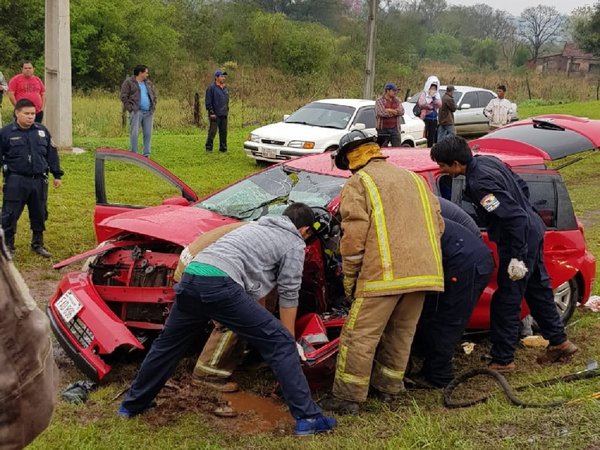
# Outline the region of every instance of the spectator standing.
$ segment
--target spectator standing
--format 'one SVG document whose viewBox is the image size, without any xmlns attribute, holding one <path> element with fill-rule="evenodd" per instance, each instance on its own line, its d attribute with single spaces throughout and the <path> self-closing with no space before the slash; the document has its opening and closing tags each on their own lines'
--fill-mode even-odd
<svg viewBox="0 0 600 450">
<path fill-rule="evenodd" d="M 442 105 L 439 114 L 439 121 L 437 135 L 437 143 L 446 137 L 455 135 L 454 114 L 457 108 L 453 95 L 455 88 L 453 85 L 448 85 L 445 93 L 442 99 Z"/>
<path fill-rule="evenodd" d="M 8 93 L 8 85 L 4 76 L 2 72 L 0 72 L 0 129 L 2 126 L 2 104 L 3 96 L 7 91 Z"/>
<path fill-rule="evenodd" d="M 137 153 L 139 129 L 141 123 L 143 138 L 143 157 L 150 157 L 151 151 L 151 142 L 153 123 L 153 116 L 155 111 L 157 100 L 156 92 L 152 83 L 148 78 L 149 74 L 148 66 L 142 65 L 137 65 L 134 69 L 132 77 L 126 79 L 121 88 L 120 97 L 125 109 L 129 112 L 130 122 L 130 151 Z"/>
<path fill-rule="evenodd" d="M 425 130 L 427 141 L 427 146 L 431 148 L 437 139 L 438 111 L 442 104 L 441 98 L 438 89 L 440 84 L 439 79 L 435 76 L 429 76 L 425 83 L 423 92 L 420 95 L 418 99 L 418 104 L 421 109 L 421 113 L 420 118 L 424 120 L 425 126 Z"/>
<path fill-rule="evenodd" d="M 393 83 L 386 83 L 384 90 L 384 94 L 376 100 L 376 118 L 377 120 L 376 127 L 378 135 L 378 142 L 382 148 L 389 144 L 393 147 L 401 147 L 401 134 L 400 130 L 401 124 L 401 118 L 405 112 L 401 102 L 397 97 L 397 86 Z"/>
<path fill-rule="evenodd" d="M 9 82 L 8 89 L 8 97 L 14 107 L 20 99 L 27 99 L 31 101 L 35 107 L 35 122 L 41 123 L 43 119 L 45 103 L 45 87 L 41 79 L 34 75 L 34 67 L 30 61 L 24 61 L 22 65 L 22 73 L 14 76 Z"/>
<path fill-rule="evenodd" d="M 507 124 L 516 117 L 516 109 L 514 104 L 505 98 L 506 90 L 506 85 L 498 85 L 496 93 L 497 92 L 498 97 L 492 99 L 484 109 L 484 115 L 488 118 L 489 122 L 490 130 L 494 130 Z"/>
<path fill-rule="evenodd" d="M 48 177 L 49 172 L 53 173 L 55 189 L 60 187 L 63 173 L 60 167 L 57 149 L 53 144 L 48 130 L 41 124 L 34 122 L 36 114 L 33 102 L 25 98 L 18 101 L 15 107 L 15 122 L 0 130 L 0 164 L 2 165 L 4 178 L 1 220 L 7 247 L 13 255 L 15 251 L 15 237 L 18 220 L 26 204 L 28 209 L 32 233 L 31 247 L 33 251 L 43 257 L 50 258 L 51 254 L 44 247 L 43 234 L 47 217 Z"/>
<path fill-rule="evenodd" d="M 497 245 L 499 262 L 497 280 L 498 287 L 492 297 L 490 313 L 491 317 L 490 339 L 492 343 L 490 368 L 502 372 L 515 371 L 514 355 L 519 336 L 521 302 L 524 297 L 545 339 L 550 341 L 545 353 L 538 358 L 538 362 L 553 362 L 567 359 L 579 349 L 567 339 L 564 325 L 556 308 L 549 276 L 544 264 L 544 238 L 546 229 L 544 223 L 529 201 L 529 190 L 527 184 L 507 166 L 495 157 L 480 155 L 474 156 L 466 140 L 456 136 L 441 141 L 431 149 L 431 157 L 439 166 L 441 172 L 452 176 L 465 175 L 465 194 L 473 203 L 478 217 L 488 225 L 488 238 Z"/>
<path fill-rule="evenodd" d="M 212 152 L 214 139 L 218 128 L 219 134 L 219 152 L 227 152 L 227 127 L 229 107 L 229 91 L 225 84 L 225 77 L 228 73 L 220 69 L 215 71 L 214 76 L 214 82 L 207 88 L 205 96 L 205 105 L 209 118 L 209 128 L 205 146 L 206 152 Z"/>
</svg>

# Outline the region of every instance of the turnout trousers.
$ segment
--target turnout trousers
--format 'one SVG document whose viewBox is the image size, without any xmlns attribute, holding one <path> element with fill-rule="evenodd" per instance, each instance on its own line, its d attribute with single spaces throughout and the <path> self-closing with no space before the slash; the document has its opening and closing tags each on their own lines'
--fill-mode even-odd
<svg viewBox="0 0 600 450">
<path fill-rule="evenodd" d="M 280 322 L 262 306 L 248 295 L 243 288 L 228 277 L 200 277 L 184 273 L 181 282 L 175 285 L 176 299 L 162 333 L 154 342 L 140 369 L 122 405 L 131 413 L 139 413 L 150 407 L 154 399 L 174 371 L 179 360 L 183 357 L 190 346 L 197 343 L 204 324 L 212 319 L 227 327 L 259 351 L 264 360 L 269 364 L 279 382 L 283 395 L 292 415 L 296 419 L 313 417 L 321 414 L 321 410 L 312 399 L 307 381 L 302 371 L 295 340 Z"/>
<path fill-rule="evenodd" d="M 529 271 L 526 277 L 521 280 L 515 281 L 510 280 L 507 273 L 510 257 L 504 255 L 499 245 L 499 265 L 497 281 L 498 287 L 492 298 L 491 305 L 491 323 L 490 338 L 492 343 L 491 354 L 493 362 L 507 364 L 513 361 L 515 351 L 519 338 L 521 303 L 524 296 L 532 315 L 539 326 L 543 337 L 553 345 L 558 345 L 567 340 L 563 324 L 555 305 L 549 276 L 545 267 L 543 257 L 543 238 L 533 242 L 528 242 L 529 252 L 525 263 Z"/>
<path fill-rule="evenodd" d="M 422 310 L 425 293 L 421 292 L 414 292 L 401 295 L 361 298 L 355 299 L 341 333 L 340 344 L 333 390 L 333 396 L 349 401 L 364 402 L 367 398 L 369 385 L 384 393 L 395 394 L 403 390 L 403 380 L 417 323 Z"/>
</svg>

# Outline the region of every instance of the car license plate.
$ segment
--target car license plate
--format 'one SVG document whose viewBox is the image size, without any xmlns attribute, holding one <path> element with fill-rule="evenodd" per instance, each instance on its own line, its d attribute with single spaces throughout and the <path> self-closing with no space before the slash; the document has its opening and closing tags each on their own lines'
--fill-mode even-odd
<svg viewBox="0 0 600 450">
<path fill-rule="evenodd" d="M 82 308 L 82 305 L 77 299 L 70 289 L 63 294 L 55 304 L 55 306 L 65 322 L 68 323 L 73 319 Z"/>
<path fill-rule="evenodd" d="M 266 158 L 273 158 L 273 159 L 277 157 L 278 152 L 276 149 L 264 148 L 262 150 L 262 156 Z"/>
</svg>

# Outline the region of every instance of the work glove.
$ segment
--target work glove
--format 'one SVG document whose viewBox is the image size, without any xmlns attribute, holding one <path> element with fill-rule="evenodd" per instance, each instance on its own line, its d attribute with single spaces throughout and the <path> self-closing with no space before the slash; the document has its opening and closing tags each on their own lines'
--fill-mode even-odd
<svg viewBox="0 0 600 450">
<path fill-rule="evenodd" d="M 344 274 L 343 283 L 344 293 L 346 298 L 350 298 L 354 297 L 354 292 L 356 284 L 357 276 L 355 275 L 350 275 Z"/>
<path fill-rule="evenodd" d="M 515 258 L 511 258 L 508 267 L 507 272 L 511 281 L 517 281 L 522 279 L 527 275 L 528 270 L 523 261 L 519 260 Z"/>
<path fill-rule="evenodd" d="M 303 362 L 307 361 L 307 359 L 305 355 L 303 347 L 297 342 L 296 341 L 296 345 L 298 353 L 300 358 Z"/>
</svg>

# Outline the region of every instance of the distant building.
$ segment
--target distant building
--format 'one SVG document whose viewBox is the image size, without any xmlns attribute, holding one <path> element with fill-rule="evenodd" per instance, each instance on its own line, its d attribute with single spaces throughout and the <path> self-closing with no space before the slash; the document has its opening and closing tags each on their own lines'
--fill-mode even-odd
<svg viewBox="0 0 600 450">
<path fill-rule="evenodd" d="M 573 43 L 566 43 L 561 53 L 544 56 L 528 62 L 529 66 L 539 72 L 560 72 L 572 75 L 600 74 L 600 58 L 590 53 L 586 53 L 580 49 Z"/>
</svg>

